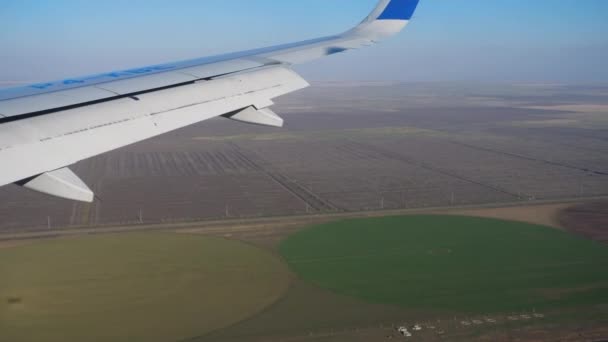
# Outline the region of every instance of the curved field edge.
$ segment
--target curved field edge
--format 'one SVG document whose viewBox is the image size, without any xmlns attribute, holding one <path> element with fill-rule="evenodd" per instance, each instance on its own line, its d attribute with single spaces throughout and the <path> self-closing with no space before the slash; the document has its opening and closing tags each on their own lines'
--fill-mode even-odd
<svg viewBox="0 0 608 342">
<path fill-rule="evenodd" d="M 314 226 L 293 235 L 281 243 L 279 250 L 293 270 L 306 281 L 340 294 L 356 297 L 370 302 L 397 305 L 411 309 L 483 313 L 582 306 L 608 303 L 608 250 L 605 246 L 545 226 L 486 218 L 457 216 L 419 215 L 394 217 L 346 220 Z"/>
<path fill-rule="evenodd" d="M 0 250 L 0 271 L 4 275 L 0 286 L 0 340 L 21 341 L 44 341 L 87 340 L 93 336 L 100 341 L 161 341 L 186 339 L 226 327 L 259 313 L 282 297 L 289 287 L 289 273 L 285 264 L 272 253 L 240 242 L 210 237 L 165 233 L 133 233 L 46 241 Z"/>
</svg>

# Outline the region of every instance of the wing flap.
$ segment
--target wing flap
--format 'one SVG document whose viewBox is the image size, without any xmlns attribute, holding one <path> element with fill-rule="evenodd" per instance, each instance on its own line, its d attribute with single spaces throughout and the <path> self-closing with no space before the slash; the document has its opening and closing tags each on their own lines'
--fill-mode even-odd
<svg viewBox="0 0 608 342">
<path fill-rule="evenodd" d="M 157 73 L 98 83 L 92 85 L 49 92 L 4 100 L 0 100 L 0 123 L 2 117 L 19 119 L 17 117 L 30 115 L 34 113 L 62 110 L 70 107 L 90 104 L 94 102 L 113 100 L 121 96 L 137 95 L 140 93 L 154 91 L 165 88 L 178 86 L 202 80 L 207 80 L 212 78 L 253 69 L 264 66 L 264 64 L 246 60 L 233 60 L 235 61 L 219 62 L 182 69 Z"/>
</svg>

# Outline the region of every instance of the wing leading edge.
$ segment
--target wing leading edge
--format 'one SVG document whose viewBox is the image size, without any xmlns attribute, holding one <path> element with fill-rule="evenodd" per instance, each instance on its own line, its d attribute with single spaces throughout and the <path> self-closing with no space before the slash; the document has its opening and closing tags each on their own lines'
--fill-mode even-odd
<svg viewBox="0 0 608 342">
<path fill-rule="evenodd" d="M 381 0 L 371 13 L 358 26 L 341 34 L 294 43 L 216 56 L 38 84 L 0 91 L 0 185 L 15 183 L 59 197 L 84 201 L 92 201 L 91 193 L 76 176 L 56 178 L 56 174 L 68 174 L 60 170 L 81 160 L 201 121 L 214 117 L 221 116 L 244 122 L 274 126 L 282 126 L 282 120 L 268 108 L 274 98 L 309 85 L 291 70 L 290 66 L 334 54 L 371 45 L 402 30 L 411 19 L 419 0 Z M 61 191 L 55 191 L 57 179 L 61 180 Z"/>
</svg>

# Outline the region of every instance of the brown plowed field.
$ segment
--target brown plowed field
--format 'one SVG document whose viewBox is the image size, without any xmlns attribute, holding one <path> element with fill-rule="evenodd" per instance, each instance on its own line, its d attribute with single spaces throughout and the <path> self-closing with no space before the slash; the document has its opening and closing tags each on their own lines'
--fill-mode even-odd
<svg viewBox="0 0 608 342">
<path fill-rule="evenodd" d="M 558 215 L 558 220 L 559 224 L 568 230 L 581 235 L 606 243 L 608 243 L 608 200 L 577 204 L 561 210 Z"/>
</svg>

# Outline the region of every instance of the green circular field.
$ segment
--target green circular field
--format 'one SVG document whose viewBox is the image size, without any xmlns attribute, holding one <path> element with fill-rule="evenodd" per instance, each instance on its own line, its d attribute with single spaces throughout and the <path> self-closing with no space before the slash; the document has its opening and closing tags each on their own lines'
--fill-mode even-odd
<svg viewBox="0 0 608 342">
<path fill-rule="evenodd" d="M 28 341 L 176 341 L 197 336 L 235 323 L 260 311 L 281 297 L 288 287 L 288 272 L 286 266 L 270 253 L 239 242 L 193 235 L 160 234 L 127 234 L 56 240 L 0 250 L 0 340 L 13 342 Z"/>
<path fill-rule="evenodd" d="M 545 309 L 558 307 L 608 304 L 608 246 L 586 240 L 551 228 L 516 222 L 457 216 L 406 216 L 348 220 L 320 225 L 293 235 L 281 244 L 280 251 L 294 271 L 307 281 L 341 294 L 357 297 L 373 302 L 398 305 L 414 309 L 485 313 L 519 310 Z"/>
</svg>

